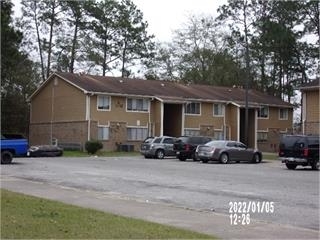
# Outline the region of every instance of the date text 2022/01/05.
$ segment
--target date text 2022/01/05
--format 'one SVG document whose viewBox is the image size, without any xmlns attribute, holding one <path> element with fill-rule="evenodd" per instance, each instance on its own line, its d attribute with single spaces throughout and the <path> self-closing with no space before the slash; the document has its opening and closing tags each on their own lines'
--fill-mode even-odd
<svg viewBox="0 0 320 240">
<path fill-rule="evenodd" d="M 268 201 L 236 201 L 232 202 L 229 202 L 229 212 L 230 224 L 233 225 L 249 225 L 251 222 L 251 214 L 253 213 L 268 214 L 273 214 L 275 210 L 274 202 Z"/>
</svg>

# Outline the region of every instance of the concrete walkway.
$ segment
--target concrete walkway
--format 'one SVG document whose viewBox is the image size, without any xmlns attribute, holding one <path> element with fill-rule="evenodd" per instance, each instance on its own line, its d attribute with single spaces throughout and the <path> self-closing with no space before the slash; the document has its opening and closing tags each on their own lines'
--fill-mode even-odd
<svg viewBox="0 0 320 240">
<path fill-rule="evenodd" d="M 250 225 L 240 226 L 231 226 L 229 216 L 210 212 L 203 212 L 195 210 L 181 208 L 160 203 L 142 202 L 137 199 L 127 199 L 122 196 L 112 195 L 108 193 L 81 190 L 74 188 L 68 188 L 48 183 L 27 180 L 1 175 L 1 188 L 16 192 L 34 196 L 58 201 L 83 207 L 96 209 L 102 211 L 149 221 L 173 226 L 183 228 L 216 236 L 223 239 L 319 239 L 319 232 L 314 230 L 264 222 L 251 220 Z"/>
</svg>

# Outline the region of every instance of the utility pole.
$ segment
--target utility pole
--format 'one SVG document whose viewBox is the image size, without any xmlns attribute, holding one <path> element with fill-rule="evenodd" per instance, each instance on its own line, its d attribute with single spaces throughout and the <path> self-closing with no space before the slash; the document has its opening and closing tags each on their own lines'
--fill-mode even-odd
<svg viewBox="0 0 320 240">
<path fill-rule="evenodd" d="M 247 2 L 245 2 L 244 7 L 244 22 L 245 42 L 245 55 L 246 69 L 245 88 L 245 143 L 248 147 L 249 145 L 249 120 L 249 110 L 248 101 L 249 103 L 248 94 L 249 89 L 250 71 L 249 47 L 248 38 L 248 33 L 247 18 L 247 14 L 246 10 L 247 6 Z"/>
</svg>

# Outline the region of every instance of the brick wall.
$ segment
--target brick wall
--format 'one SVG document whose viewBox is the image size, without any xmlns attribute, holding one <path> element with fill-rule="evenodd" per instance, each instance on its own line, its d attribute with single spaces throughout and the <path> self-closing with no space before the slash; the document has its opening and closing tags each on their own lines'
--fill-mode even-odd
<svg viewBox="0 0 320 240">
<path fill-rule="evenodd" d="M 77 122 L 66 122 L 52 123 L 54 124 L 48 123 L 31 123 L 30 126 L 29 144 L 32 145 L 51 144 L 51 131 L 52 133 L 52 138 L 58 139 L 58 143 L 80 143 L 83 147 L 87 139 L 87 121 L 79 121 Z"/>
<path fill-rule="evenodd" d="M 267 141 L 263 142 L 258 142 L 258 149 L 263 152 L 278 152 L 279 142 L 280 144 L 280 138 L 282 134 L 279 128 L 269 128 L 268 130 L 268 134 Z M 291 129 L 289 130 L 288 130 L 287 134 L 292 134 L 292 129 Z"/>
<path fill-rule="evenodd" d="M 305 134 L 319 135 L 320 133 L 319 127 L 320 128 L 319 122 L 306 122 L 304 123 L 305 125 Z"/>
</svg>

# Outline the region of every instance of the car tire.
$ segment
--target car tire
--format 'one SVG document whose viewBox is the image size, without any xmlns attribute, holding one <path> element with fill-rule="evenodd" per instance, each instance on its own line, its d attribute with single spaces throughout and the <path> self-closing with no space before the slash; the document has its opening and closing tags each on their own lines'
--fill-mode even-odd
<svg viewBox="0 0 320 240">
<path fill-rule="evenodd" d="M 220 163 L 227 164 L 229 161 L 229 157 L 227 153 L 222 153 L 220 156 L 219 161 L 220 159 Z"/>
<path fill-rule="evenodd" d="M 314 170 L 319 170 L 319 160 L 314 160 L 311 165 L 313 171 Z"/>
<path fill-rule="evenodd" d="M 164 155 L 164 151 L 161 149 L 160 149 L 156 151 L 156 158 L 159 159 L 163 159 L 165 154 Z"/>
<path fill-rule="evenodd" d="M 291 170 L 293 170 L 298 166 L 296 164 L 288 163 L 286 163 L 286 167 Z"/>
<path fill-rule="evenodd" d="M 257 153 L 256 152 L 253 156 L 252 161 L 250 162 L 257 164 L 255 163 L 260 163 L 261 162 L 261 158 L 259 154 Z"/>
<path fill-rule="evenodd" d="M 1 153 L 1 164 L 10 164 L 12 162 L 13 154 L 9 151 L 4 151 L 2 152 Z"/>
<path fill-rule="evenodd" d="M 204 163 L 208 163 L 208 160 L 206 159 L 201 159 L 201 162 Z"/>
<path fill-rule="evenodd" d="M 177 158 L 181 161 L 186 161 L 186 158 L 185 157 L 181 157 L 181 156 Z"/>
</svg>

